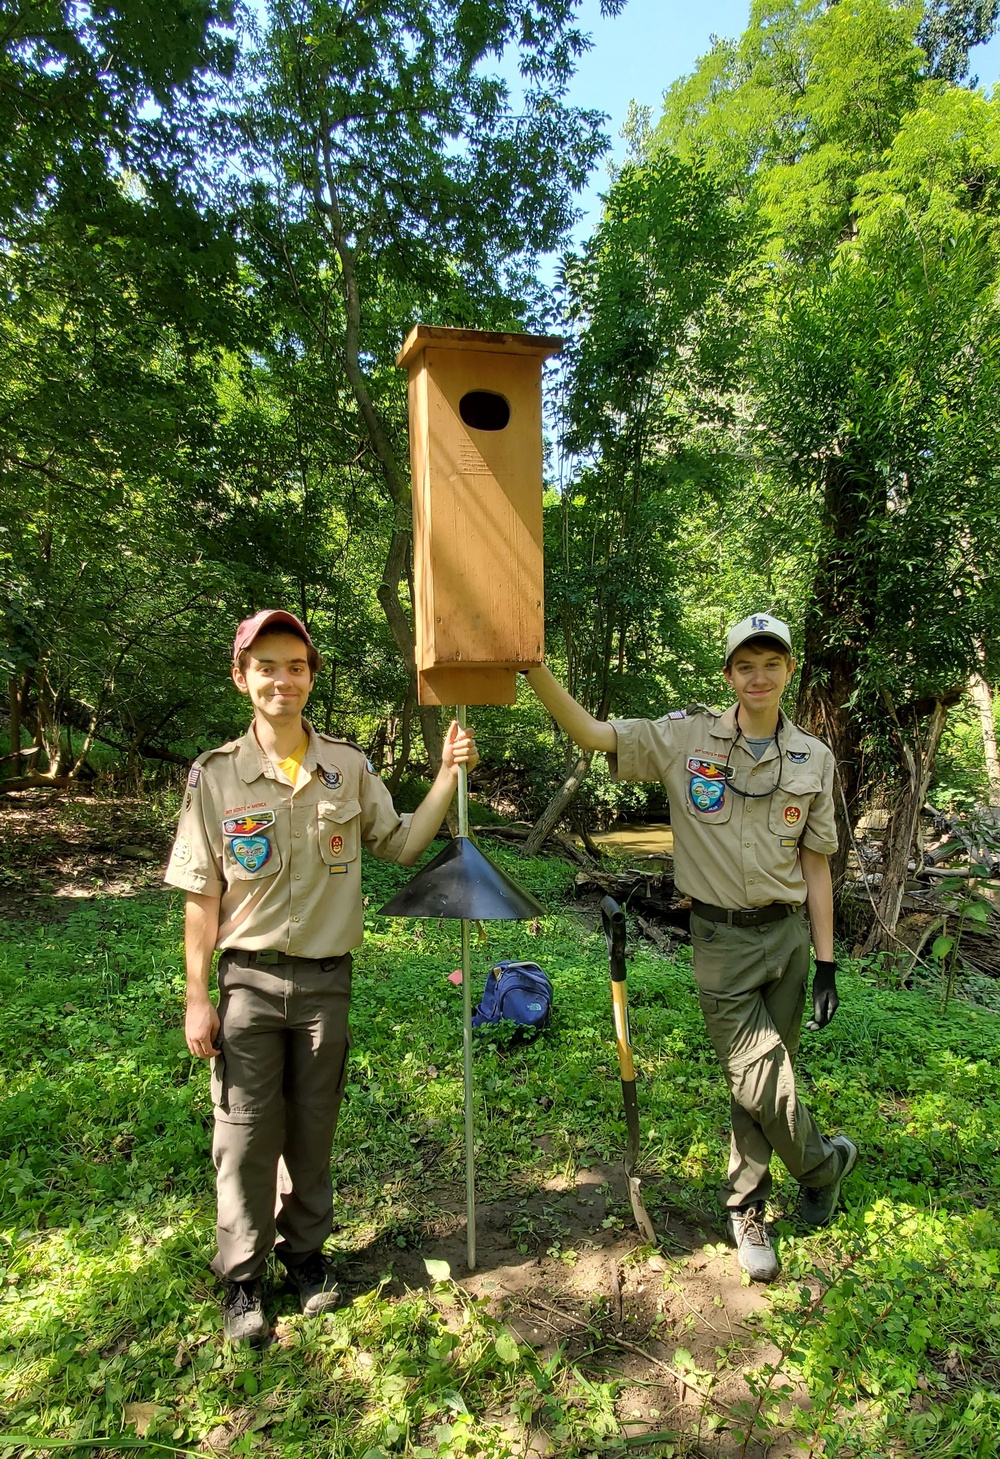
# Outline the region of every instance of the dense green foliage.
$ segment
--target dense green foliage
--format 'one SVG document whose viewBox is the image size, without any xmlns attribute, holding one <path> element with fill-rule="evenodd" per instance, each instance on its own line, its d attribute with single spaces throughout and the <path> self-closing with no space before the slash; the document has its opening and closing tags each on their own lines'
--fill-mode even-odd
<svg viewBox="0 0 1000 1459">
<path fill-rule="evenodd" d="M 129 1438 L 143 1412 L 149 1440 L 191 1451 L 218 1425 L 246 1424 L 231 1451 L 291 1455 L 388 1453 L 509 1455 L 520 1450 L 509 1424 L 540 1412 L 563 1454 L 626 1452 L 613 1401 L 628 1379 L 616 1375 L 613 1331 L 588 1359 L 539 1361 L 484 1304 L 446 1283 L 402 1294 L 354 1279 L 354 1304 L 318 1323 L 304 1322 L 280 1293 L 281 1341 L 261 1355 L 234 1355 L 222 1349 L 209 1262 L 213 1232 L 207 1069 L 189 1059 L 180 1032 L 182 987 L 179 909 L 164 893 L 133 900 L 94 899 L 59 924 L 12 926 L 0 953 L 3 1219 L 0 1231 L 0 1449 L 20 1433 L 30 1454 L 48 1439 Z M 797 1421 L 837 1455 L 991 1455 L 1000 1344 L 996 1121 L 1000 1118 L 1000 1014 L 958 1002 L 941 1015 L 937 993 L 883 991 L 858 967 L 844 979 L 844 1007 L 827 1033 L 805 1037 L 800 1076 L 820 1119 L 857 1137 L 864 1156 L 833 1229 L 805 1238 L 788 1222 L 779 1225 L 785 1274 L 760 1328 L 786 1353 L 780 1369 L 755 1368 L 756 1411 L 729 1414 L 727 1424 L 777 1438 L 791 1418 L 777 1406 L 785 1385 L 799 1382 L 813 1404 Z M 439 1220 L 462 1203 L 460 993 L 445 980 L 455 958 L 455 928 L 380 920 L 372 911 L 406 873 L 369 863 L 367 937 L 356 963 L 352 1072 L 335 1149 L 337 1253 L 371 1271 L 390 1271 L 394 1252 L 433 1250 Z M 525 1255 L 552 1247 L 571 1268 L 585 1248 L 562 1229 L 558 1196 L 529 1216 L 527 1198 L 556 1173 L 573 1185 L 595 1161 L 617 1163 L 625 1140 L 603 942 L 558 905 L 573 873 L 561 863 L 530 861 L 517 870 L 552 910 L 540 927 L 492 924 L 475 950 L 476 986 L 495 955 L 538 956 L 553 976 L 557 1006 L 552 1031 L 524 1045 L 493 1034 L 476 1040 L 479 1201 L 509 1201 L 511 1237 Z M 645 1193 L 660 1219 L 670 1210 L 719 1230 L 711 1194 L 726 1160 L 728 1105 L 692 990 L 686 952 L 670 961 L 641 946 L 629 965 L 633 1038 L 640 1063 Z M 718 1377 L 747 1358 L 720 1336 Z M 606 1223 L 630 1230 L 628 1206 L 612 1205 Z M 687 1454 L 683 1434 L 650 1452 Z M 652 1281 L 670 1290 L 681 1256 Z M 787 1177 L 777 1191 L 778 1210 L 795 1199 Z M 683 1331 L 667 1359 L 685 1365 Z"/>
</svg>

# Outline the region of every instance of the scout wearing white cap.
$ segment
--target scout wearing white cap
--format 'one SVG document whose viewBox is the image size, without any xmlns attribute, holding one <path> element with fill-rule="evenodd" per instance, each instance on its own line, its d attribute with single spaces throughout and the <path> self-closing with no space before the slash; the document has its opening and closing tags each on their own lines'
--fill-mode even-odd
<svg viewBox="0 0 1000 1459">
<path fill-rule="evenodd" d="M 749 640 L 759 638 L 771 638 L 781 643 L 792 654 L 792 642 L 790 628 L 783 621 L 769 614 L 755 613 L 732 627 L 727 634 L 725 652 L 725 662 L 727 666 L 736 650 Z"/>
<path fill-rule="evenodd" d="M 771 1281 L 779 1268 L 765 1221 L 765 1204 L 772 1190 L 771 1163 L 775 1153 L 800 1185 L 799 1216 L 808 1226 L 823 1226 L 833 1217 L 842 1182 L 858 1158 L 854 1144 L 843 1135 L 826 1136 L 797 1093 L 793 1066 L 801 1028 L 812 942 L 817 952 L 810 1029 L 825 1027 L 836 1009 L 832 887 L 827 857 L 837 849 L 833 796 L 834 756 L 825 744 L 793 723 L 779 707 L 793 667 L 789 625 L 767 613 L 754 613 L 728 630 L 724 674 L 735 701 L 722 713 L 697 705 L 653 718 L 598 721 L 575 702 L 544 666 L 527 671 L 528 682 L 551 714 L 581 748 L 606 752 L 613 780 L 662 783 L 670 801 L 675 885 L 691 899 L 692 971 L 706 1027 L 731 1093 L 732 1138 L 728 1177 L 722 1192 L 742 1268 L 755 1280 Z"/>
</svg>

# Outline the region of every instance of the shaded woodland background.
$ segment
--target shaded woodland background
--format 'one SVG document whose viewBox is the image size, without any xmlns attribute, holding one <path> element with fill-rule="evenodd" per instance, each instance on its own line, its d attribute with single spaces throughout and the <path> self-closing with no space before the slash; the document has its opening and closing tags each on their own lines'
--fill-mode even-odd
<svg viewBox="0 0 1000 1459">
<path fill-rule="evenodd" d="M 253 9 L 219 0 L 79 6 L 16 0 L 5 8 L 0 76 L 0 438 L 5 790 L 99 782 L 134 792 L 244 728 L 244 708 L 226 678 L 233 623 L 265 603 L 287 606 L 305 618 L 327 662 L 313 699 L 317 726 L 363 742 L 405 804 L 438 753 L 440 723 L 414 700 L 405 382 L 392 359 L 412 323 L 563 332 L 568 349 L 547 375 L 550 425 L 546 506 L 549 661 L 597 715 L 657 714 L 694 700 L 720 702 L 719 645 L 725 623 L 764 607 L 802 626 L 797 715 L 838 753 L 843 877 L 857 822 L 877 806 L 885 828 L 869 887 L 868 950 L 892 943 L 927 802 L 946 814 L 963 860 L 985 883 L 996 870 L 1000 778 L 993 722 L 998 650 L 1000 139 L 998 108 L 969 77 L 969 49 L 996 29 L 998 0 L 754 2 L 742 38 L 715 41 L 694 72 L 669 88 L 661 115 L 633 110 L 627 161 L 609 183 L 602 219 L 583 246 L 563 254 L 555 290 L 543 288 L 540 260 L 565 249 L 578 190 L 606 149 L 601 116 L 567 106 L 563 88 L 586 42 L 572 0 L 386 0 L 375 6 L 281 0 Z M 476 712 L 485 761 L 477 792 L 501 814 L 537 821 L 532 850 L 560 817 L 588 825 L 662 807 L 647 788 L 611 786 L 603 766 L 579 760 L 528 696 L 512 709 Z M 498 56 L 518 55 L 522 95 L 497 77 Z"/>
</svg>

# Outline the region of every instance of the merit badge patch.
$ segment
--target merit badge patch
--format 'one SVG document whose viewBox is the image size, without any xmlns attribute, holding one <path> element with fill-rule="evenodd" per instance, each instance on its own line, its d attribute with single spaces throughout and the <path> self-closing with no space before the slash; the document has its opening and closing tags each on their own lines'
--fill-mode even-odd
<svg viewBox="0 0 1000 1459">
<path fill-rule="evenodd" d="M 196 764 L 191 766 L 187 779 L 187 785 L 192 788 L 197 786 L 199 782 L 201 773 L 201 767 Z"/>
<path fill-rule="evenodd" d="M 325 786 L 331 789 L 335 789 L 341 786 L 343 782 L 343 777 L 340 771 L 336 769 L 328 770 L 319 767 L 317 770 L 318 777 Z"/>
<path fill-rule="evenodd" d="M 177 866 L 185 865 L 191 859 L 192 851 L 191 845 L 187 837 L 183 835 L 179 835 L 174 844 L 171 859 L 173 864 Z"/>
<path fill-rule="evenodd" d="M 227 837 L 242 836 L 257 836 L 260 831 L 274 825 L 276 814 L 272 811 L 264 811 L 231 818 L 227 818 L 222 821 L 222 834 Z"/>
<path fill-rule="evenodd" d="M 330 848 L 331 854 L 337 856 L 341 855 L 343 848 L 343 837 L 338 834 L 333 834 L 330 839 Z"/>
<path fill-rule="evenodd" d="M 257 871 L 269 861 L 272 851 L 270 840 L 266 836 L 235 836 L 231 842 L 231 850 L 238 863 L 246 870 L 252 873 Z"/>
<path fill-rule="evenodd" d="M 786 752 L 790 762 L 795 763 L 804 763 L 810 756 L 810 750 L 800 751 L 792 751 L 790 750 Z"/>
<path fill-rule="evenodd" d="M 801 807 L 794 805 L 788 805 L 783 812 L 783 818 L 786 825 L 791 826 L 797 825 L 801 819 L 802 815 L 802 811 Z"/>
<path fill-rule="evenodd" d="M 347 863 L 342 863 L 329 866 L 329 875 L 346 874 L 348 870 Z"/>
</svg>

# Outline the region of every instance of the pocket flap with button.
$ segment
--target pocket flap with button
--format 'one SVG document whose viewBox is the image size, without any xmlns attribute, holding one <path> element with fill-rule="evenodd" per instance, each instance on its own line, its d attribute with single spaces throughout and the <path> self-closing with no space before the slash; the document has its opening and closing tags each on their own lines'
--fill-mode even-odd
<svg viewBox="0 0 1000 1459">
<path fill-rule="evenodd" d="M 322 802 L 317 806 L 317 818 L 319 845 L 322 858 L 327 865 L 352 861 L 357 858 L 359 846 L 359 823 L 361 811 L 360 802 L 354 798 L 345 800 Z"/>
<path fill-rule="evenodd" d="M 812 801 L 822 788 L 822 781 L 820 771 L 802 768 L 792 776 L 783 779 L 771 802 L 768 821 L 770 831 L 781 836 L 798 838 L 804 828 Z"/>
</svg>

